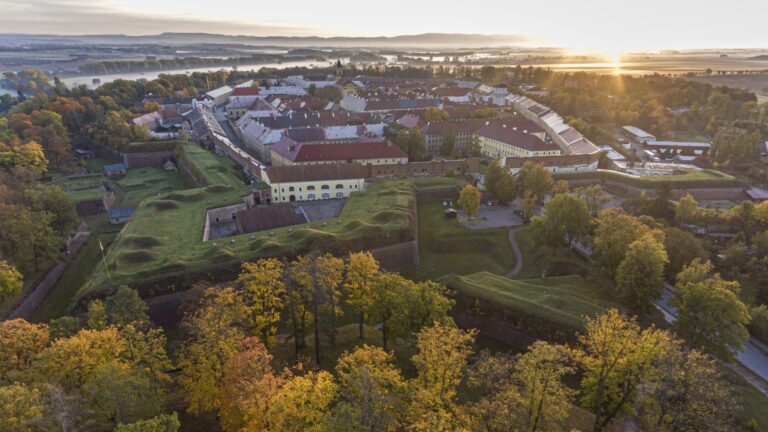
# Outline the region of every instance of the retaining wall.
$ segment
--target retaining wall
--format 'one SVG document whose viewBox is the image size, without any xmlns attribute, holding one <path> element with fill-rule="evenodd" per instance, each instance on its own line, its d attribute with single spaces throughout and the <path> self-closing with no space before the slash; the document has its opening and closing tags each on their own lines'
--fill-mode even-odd
<svg viewBox="0 0 768 432">
<path fill-rule="evenodd" d="M 169 158 L 173 157 L 173 151 L 155 151 L 153 152 L 122 153 L 122 157 L 123 163 L 129 168 L 139 168 L 151 166 L 159 167 Z"/>
</svg>

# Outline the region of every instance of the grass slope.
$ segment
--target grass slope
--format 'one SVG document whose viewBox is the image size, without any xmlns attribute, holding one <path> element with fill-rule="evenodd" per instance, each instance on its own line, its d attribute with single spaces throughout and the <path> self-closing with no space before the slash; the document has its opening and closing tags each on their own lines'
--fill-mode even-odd
<svg viewBox="0 0 768 432">
<path fill-rule="evenodd" d="M 583 328 L 583 317 L 596 315 L 612 305 L 610 297 L 599 288 L 578 275 L 563 276 L 540 279 L 515 280 L 485 272 L 464 276 L 452 275 L 442 281 L 447 285 L 465 295 L 479 298 L 544 319 L 578 329 Z"/>
<path fill-rule="evenodd" d="M 455 219 L 445 218 L 441 202 L 419 203 L 418 214 L 418 224 L 420 265 L 400 272 L 405 276 L 415 280 L 434 279 L 451 273 L 460 274 L 467 274 L 483 271 L 498 274 L 504 274 L 515 266 L 515 257 L 507 238 L 508 230 L 504 228 L 471 230 L 463 226 Z"/>
</svg>

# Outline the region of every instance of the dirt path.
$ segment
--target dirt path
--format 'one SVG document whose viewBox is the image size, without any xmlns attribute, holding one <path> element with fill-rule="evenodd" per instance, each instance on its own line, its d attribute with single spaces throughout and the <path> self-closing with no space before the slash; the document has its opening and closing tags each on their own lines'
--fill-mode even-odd
<svg viewBox="0 0 768 432">
<path fill-rule="evenodd" d="M 514 268 L 505 274 L 506 277 L 512 277 L 518 274 L 522 270 L 523 266 L 523 258 L 518 244 L 515 238 L 517 233 L 522 227 L 516 227 L 509 230 L 508 234 L 508 238 L 511 248 L 512 248 L 516 258 L 516 262 Z"/>
</svg>

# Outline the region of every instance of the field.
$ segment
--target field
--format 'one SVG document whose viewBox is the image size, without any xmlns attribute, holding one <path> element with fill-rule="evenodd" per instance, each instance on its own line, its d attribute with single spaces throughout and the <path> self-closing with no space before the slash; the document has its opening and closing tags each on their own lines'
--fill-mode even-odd
<svg viewBox="0 0 768 432">
<path fill-rule="evenodd" d="M 451 273 L 466 274 L 484 271 L 496 274 L 504 274 L 515 266 L 515 257 L 507 238 L 508 230 L 504 228 L 471 230 L 464 227 L 455 219 L 445 218 L 441 202 L 419 203 L 418 210 L 418 225 L 420 265 L 400 272 L 405 276 L 415 280 L 434 279 Z"/>
<path fill-rule="evenodd" d="M 758 97 L 759 101 L 764 102 L 768 101 L 768 73 L 762 73 L 758 74 L 742 74 L 716 75 L 689 77 L 688 79 L 693 81 L 702 82 L 717 86 L 725 86 L 739 88 L 754 92 Z"/>
<path fill-rule="evenodd" d="M 532 279 L 515 280 L 485 272 L 464 276 L 452 275 L 443 280 L 446 285 L 465 295 L 482 299 L 537 317 L 577 329 L 583 328 L 583 317 L 597 315 L 613 304 L 609 295 L 600 288 L 577 275 Z"/>
<path fill-rule="evenodd" d="M 110 249 L 107 259 L 110 275 L 99 267 L 89 284 L 81 290 L 80 295 L 89 294 L 121 284 L 132 284 L 139 281 L 150 285 L 158 281 L 193 273 L 205 275 L 215 269 L 232 268 L 244 260 L 270 256 L 288 256 L 306 251 L 319 242 L 336 242 L 359 243 L 361 248 L 371 244 L 399 242 L 412 225 L 414 200 L 414 186 L 408 181 L 389 181 L 372 184 L 366 192 L 352 194 L 338 219 L 299 226 L 285 227 L 271 231 L 230 237 L 222 241 L 202 242 L 202 234 L 206 209 L 237 203 L 248 189 L 243 186 L 234 188 L 235 180 L 221 177 L 222 184 L 214 184 L 201 188 L 164 194 L 146 199 L 139 206 L 134 216 Z M 192 163 L 206 162 L 204 153 L 190 159 Z M 171 283 L 162 283 L 162 289 L 178 289 Z M 152 295 L 158 293 L 152 288 L 143 294 Z M 209 159 L 216 159 L 212 153 L 207 153 Z M 208 168 L 216 170 L 212 164 Z"/>
</svg>

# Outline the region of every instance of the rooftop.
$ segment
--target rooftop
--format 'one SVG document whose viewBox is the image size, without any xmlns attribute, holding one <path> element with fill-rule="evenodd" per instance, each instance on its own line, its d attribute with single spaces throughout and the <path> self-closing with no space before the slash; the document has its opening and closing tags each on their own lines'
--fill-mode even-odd
<svg viewBox="0 0 768 432">
<path fill-rule="evenodd" d="M 480 136 L 498 141 L 520 148 L 530 151 L 560 151 L 560 147 L 553 143 L 547 142 L 527 131 L 511 126 L 507 126 L 503 124 L 489 124 L 479 129 L 476 133 Z"/>
<path fill-rule="evenodd" d="M 367 170 L 365 166 L 355 163 L 343 163 L 339 164 L 299 165 L 273 166 L 266 168 L 265 172 L 271 183 L 302 182 L 358 179 L 365 179 Z"/>
<path fill-rule="evenodd" d="M 272 147 L 272 151 L 296 163 L 306 162 L 355 161 L 360 160 L 408 158 L 407 154 L 402 149 L 383 138 L 363 138 L 354 142 L 332 143 L 321 143 L 307 144 L 297 143 L 288 138 L 283 138 Z"/>
</svg>

